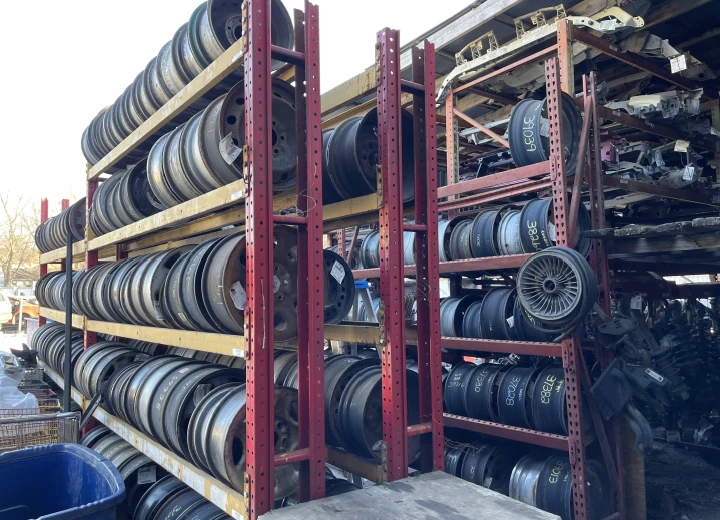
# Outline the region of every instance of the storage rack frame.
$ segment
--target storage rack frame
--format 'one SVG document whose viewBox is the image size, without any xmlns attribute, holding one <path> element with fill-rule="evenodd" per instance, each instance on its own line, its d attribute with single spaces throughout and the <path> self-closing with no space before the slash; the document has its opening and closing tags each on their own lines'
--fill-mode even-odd
<svg viewBox="0 0 720 520">
<path fill-rule="evenodd" d="M 581 136 L 578 172 L 587 170 L 584 180 L 589 192 L 592 229 L 605 229 L 604 188 L 611 187 L 713 206 L 711 195 L 695 190 L 684 190 L 619 179 L 603 175 L 600 147 L 599 120 L 605 119 L 668 139 L 686 139 L 700 148 L 715 151 L 712 145 L 700 139 L 693 139 L 665 125 L 649 124 L 645 120 L 597 105 L 594 73 L 584 78 L 582 95 L 576 98 L 572 43 L 583 44 L 686 90 L 697 88 L 693 82 L 672 74 L 649 60 L 631 52 L 623 52 L 615 45 L 586 31 L 576 29 L 570 20 L 560 20 L 556 23 L 555 42 L 537 43 L 534 53 L 527 49 L 523 57 L 450 87 L 445 99 L 447 175 L 447 185 L 439 188 L 438 196 L 447 198 L 439 203 L 439 210 L 452 212 L 522 194 L 548 189 L 552 191 L 555 224 L 557 231 L 557 245 L 571 245 L 577 216 L 579 197 L 575 197 L 576 205 L 572 208 L 567 199 L 571 186 L 565 175 L 564 157 L 559 146 L 558 136 L 562 135 L 560 112 L 562 104 L 561 91 L 570 94 L 584 113 L 584 124 Z M 546 93 L 548 100 L 551 147 L 549 161 L 513 169 L 458 183 L 459 149 L 458 121 L 462 120 L 505 146 L 507 141 L 456 109 L 457 93 L 470 88 L 482 88 L 482 83 L 524 64 L 545 58 Z M 612 361 L 612 353 L 596 342 L 581 342 L 574 333 L 560 343 L 535 343 L 442 337 L 441 344 L 444 349 L 477 352 L 561 357 L 565 373 L 569 436 L 562 436 L 452 415 L 444 413 L 444 425 L 569 452 L 572 470 L 575 519 L 589 519 L 589 499 L 584 488 L 586 455 L 582 421 L 583 413 L 582 391 L 589 391 L 591 381 L 582 350 L 593 350 L 603 369 Z M 594 401 L 587 400 L 613 491 L 613 513 L 607 518 L 626 519 L 623 478 L 624 472 L 619 420 L 611 420 L 607 433 Z M 457 273 L 519 268 L 532 254 L 523 254 L 444 262 L 440 263 L 440 273 Z M 598 300 L 604 311 L 610 313 L 611 278 L 605 246 L 602 240 L 593 240 L 590 263 L 598 281 Z M 579 193 L 583 183 L 583 173 L 573 179 L 572 192 Z M 513 100 L 496 98 L 489 90 L 487 95 L 504 105 Z M 478 194 L 468 194 L 481 189 L 488 191 Z M 367 269 L 363 274 L 368 276 L 376 274 Z M 405 274 L 415 273 L 412 265 Z"/>
<path fill-rule="evenodd" d="M 245 224 L 248 268 L 245 334 L 236 336 L 101 322 L 72 314 L 72 325 L 84 330 L 85 348 L 95 343 L 100 333 L 247 358 L 247 465 L 244 491 L 236 492 L 161 447 L 136 430 L 99 408 L 94 416 L 233 517 L 254 519 L 273 508 L 273 466 L 300 462 L 300 499 L 311 500 L 325 496 L 325 461 L 379 483 L 407 477 L 408 438 L 421 435 L 421 470 L 443 470 L 442 390 L 440 356 L 437 236 L 437 199 L 434 47 L 428 43 L 413 51 L 413 80 L 399 79 L 399 31 L 381 30 L 376 47 L 377 85 L 381 159 L 377 193 L 322 207 L 322 201 L 319 47 L 319 8 L 306 1 L 305 12 L 295 11 L 295 51 L 285 50 L 270 43 L 270 0 L 248 0 L 243 5 L 245 35 L 105 157 L 87 170 L 87 219 L 100 176 L 238 67 L 243 58 L 246 104 L 243 178 L 219 189 L 97 238 L 87 226 L 86 239 L 73 245 L 73 259 L 92 269 L 102 260 L 115 260 L 186 244 L 227 233 L 220 229 L 229 225 Z M 379 464 L 324 445 L 323 338 L 381 345 L 382 350 L 383 424 L 383 461 Z M 273 429 L 273 351 L 265 346 L 273 345 L 272 302 L 265 298 L 264 281 L 272 276 L 273 224 L 298 226 L 298 316 L 305 324 L 297 341 L 299 364 L 299 450 L 276 455 L 266 433 Z M 322 262 L 322 235 L 348 221 L 380 222 L 383 319 L 379 325 L 323 325 Z M 404 284 L 397 258 L 402 255 L 403 213 L 401 175 L 400 91 L 412 94 L 418 108 L 414 120 L 416 195 L 414 231 L 421 237 L 417 245 L 418 271 L 432 289 L 419 296 L 418 311 L 424 323 L 417 332 L 418 341 L 421 423 L 408 427 L 406 415 Z M 267 175 L 271 168 L 269 149 L 270 127 L 271 59 L 279 59 L 295 67 L 280 70 L 283 79 L 295 78 L 298 144 L 296 193 L 273 194 Z M 64 249 L 41 254 L 41 273 L 46 273 L 48 264 L 66 262 Z M 41 316 L 65 323 L 65 312 L 41 307 Z M 295 206 L 296 214 L 277 214 L 278 210 Z M 45 367 L 61 387 L 63 378 Z M 83 406 L 89 403 L 73 389 Z"/>
</svg>

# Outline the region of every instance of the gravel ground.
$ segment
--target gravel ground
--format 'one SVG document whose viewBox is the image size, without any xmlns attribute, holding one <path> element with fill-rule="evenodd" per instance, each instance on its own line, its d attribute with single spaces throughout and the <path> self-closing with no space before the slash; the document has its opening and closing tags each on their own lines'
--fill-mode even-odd
<svg viewBox="0 0 720 520">
<path fill-rule="evenodd" d="M 645 460 L 646 480 L 646 492 L 648 507 L 648 520 L 720 520 L 720 466 L 720 456 L 716 456 L 716 466 L 708 462 L 714 454 L 701 456 L 693 450 L 680 446 L 656 442 L 654 452 Z"/>
</svg>

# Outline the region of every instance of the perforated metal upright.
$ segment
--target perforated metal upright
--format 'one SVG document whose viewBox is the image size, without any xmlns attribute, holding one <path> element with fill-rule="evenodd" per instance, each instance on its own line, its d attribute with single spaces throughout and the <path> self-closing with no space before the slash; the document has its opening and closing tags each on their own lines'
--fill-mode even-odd
<svg viewBox="0 0 720 520">
<path fill-rule="evenodd" d="M 243 4 L 243 31 L 247 37 L 244 55 L 245 121 L 244 175 L 246 188 L 247 300 L 245 315 L 247 399 L 246 410 L 246 515 L 253 520 L 273 507 L 274 467 L 282 464 L 301 463 L 301 493 L 304 498 L 321 498 L 324 492 L 323 307 L 322 213 L 318 9 L 307 1 L 305 5 L 306 20 L 296 13 L 296 52 L 270 45 L 270 0 L 251 0 Z M 304 323 L 298 341 L 299 377 L 299 449 L 275 458 L 273 441 L 274 419 L 273 353 L 274 349 L 273 292 L 273 227 L 275 223 L 298 225 L 298 319 Z M 272 168 L 272 122 L 271 56 L 296 65 L 296 105 L 298 124 L 297 217 L 273 216 Z"/>
<path fill-rule="evenodd" d="M 408 441 L 411 436 L 421 435 L 421 466 L 424 470 L 443 469 L 442 394 L 439 319 L 439 264 L 437 226 L 437 181 L 435 131 L 435 76 L 434 47 L 426 41 L 422 49 L 413 48 L 413 81 L 402 80 L 400 74 L 399 32 L 386 28 L 378 33 L 376 48 L 376 72 L 379 152 L 378 179 L 378 192 L 381 197 L 379 222 L 380 238 L 380 312 L 383 410 L 383 463 L 388 482 L 408 476 Z M 403 234 L 404 230 L 416 232 L 418 324 L 418 351 L 420 391 L 420 424 L 407 427 L 407 402 Z M 401 90 L 414 96 L 415 223 L 403 224 Z"/>
</svg>

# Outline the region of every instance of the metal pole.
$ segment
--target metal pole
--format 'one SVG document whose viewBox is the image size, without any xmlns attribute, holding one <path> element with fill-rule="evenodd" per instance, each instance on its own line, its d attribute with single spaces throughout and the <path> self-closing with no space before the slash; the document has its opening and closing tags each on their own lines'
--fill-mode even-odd
<svg viewBox="0 0 720 520">
<path fill-rule="evenodd" d="M 65 298 L 65 344 L 64 377 L 64 403 L 63 408 L 65 412 L 70 412 L 71 400 L 71 339 L 72 317 L 72 235 L 69 231 L 66 238 L 66 252 L 65 271 L 66 275 Z"/>
<path fill-rule="evenodd" d="M 18 314 L 18 333 L 20 333 L 22 329 L 23 304 L 24 300 L 24 299 L 22 295 L 20 297 L 20 302 Z"/>
</svg>

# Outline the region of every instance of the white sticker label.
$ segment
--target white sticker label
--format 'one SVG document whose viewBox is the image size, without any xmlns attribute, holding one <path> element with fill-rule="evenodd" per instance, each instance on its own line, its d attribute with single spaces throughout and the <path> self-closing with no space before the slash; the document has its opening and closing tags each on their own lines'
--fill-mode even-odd
<svg viewBox="0 0 720 520">
<path fill-rule="evenodd" d="M 338 283 L 342 283 L 345 276 L 345 270 L 343 266 L 337 261 L 335 261 L 331 270 L 331 275 L 335 278 Z"/>
<path fill-rule="evenodd" d="M 688 141 L 682 140 L 677 140 L 675 143 L 674 147 L 674 151 L 677 152 L 686 152 L 690 144 Z"/>
<path fill-rule="evenodd" d="M 549 135 L 549 120 L 541 117 L 540 120 L 539 127 L 539 131 L 541 136 L 548 137 Z"/>
<path fill-rule="evenodd" d="M 234 192 L 230 197 L 233 202 L 243 197 L 243 192 L 241 191 L 237 191 L 239 192 Z M 221 228 L 222 229 L 229 229 L 235 227 L 233 226 L 228 226 Z"/>
<path fill-rule="evenodd" d="M 274 293 L 277 293 L 280 287 L 280 281 L 278 277 L 276 276 L 274 276 L 273 281 L 273 287 Z"/>
<path fill-rule="evenodd" d="M 510 317 L 506 319 L 506 321 L 508 324 L 510 328 L 514 327 L 514 318 L 515 317 L 511 316 Z"/>
<path fill-rule="evenodd" d="M 630 308 L 636 310 L 641 310 L 642 308 L 642 298 L 640 295 L 636 295 L 631 298 L 630 303 Z"/>
<path fill-rule="evenodd" d="M 692 181 L 694 178 L 695 168 L 692 166 L 688 165 L 684 168 L 683 175 L 683 180 L 686 181 Z"/>
<path fill-rule="evenodd" d="M 142 468 L 138 470 L 137 483 L 138 485 L 152 483 L 156 482 L 156 467 L 157 466 L 153 465 L 148 467 Z"/>
<path fill-rule="evenodd" d="M 548 233 L 550 238 L 552 242 L 556 242 L 556 229 L 555 225 L 551 222 L 549 222 L 548 225 Z"/>
<path fill-rule="evenodd" d="M 242 285 L 238 280 L 229 289 L 231 298 L 235 307 L 239 310 L 244 310 L 247 298 L 246 293 Z"/>
<path fill-rule="evenodd" d="M 236 357 L 244 358 L 245 356 L 245 352 L 243 349 L 233 348 L 232 351 L 232 355 Z"/>
<path fill-rule="evenodd" d="M 685 55 L 680 55 L 670 59 L 671 69 L 672 74 L 677 73 L 687 69 L 687 64 Z"/>
<path fill-rule="evenodd" d="M 234 163 L 237 158 L 242 154 L 242 149 L 235 145 L 232 139 L 232 133 L 229 133 L 220 141 L 219 148 L 220 153 L 226 163 L 230 164 Z"/>
<path fill-rule="evenodd" d="M 238 512 L 233 509 L 231 513 L 234 520 L 244 520 L 244 516 L 242 515 Z"/>
</svg>

